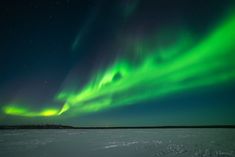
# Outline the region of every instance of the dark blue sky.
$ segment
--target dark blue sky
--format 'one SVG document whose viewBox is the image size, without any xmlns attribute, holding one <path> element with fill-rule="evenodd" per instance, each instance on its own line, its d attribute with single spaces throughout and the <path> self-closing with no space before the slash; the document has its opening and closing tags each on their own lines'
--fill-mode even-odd
<svg viewBox="0 0 235 157">
<path fill-rule="evenodd" d="M 215 0 L 189 0 L 175 1 L 131 0 L 55 0 L 1 0 L 0 5 L 0 106 L 2 108 L 6 105 L 12 102 L 18 102 L 27 104 L 37 110 L 51 105 L 57 107 L 61 107 L 64 102 L 55 102 L 54 97 L 62 90 L 78 90 L 87 83 L 95 72 L 102 68 L 112 64 L 117 56 L 125 56 L 123 51 L 128 43 L 127 39 L 123 39 L 124 34 L 128 36 L 128 40 L 132 41 L 138 36 L 142 38 L 150 36 L 156 31 L 168 26 L 176 30 L 189 29 L 195 36 L 195 40 L 199 40 L 205 36 L 224 16 L 228 11 L 233 9 L 234 3 L 232 0 L 219 1 Z M 222 84 L 214 85 L 208 88 L 201 88 L 191 91 L 186 91 L 177 93 L 155 100 L 150 100 L 138 103 L 135 105 L 111 109 L 79 116 L 67 117 L 52 117 L 48 118 L 38 117 L 33 118 L 17 116 L 10 116 L 0 112 L 0 124 L 55 123 L 59 123 L 88 126 L 93 125 L 118 126 L 123 125 L 127 126 L 132 125 L 164 125 L 215 124 L 235 124 L 235 118 L 233 114 L 235 111 L 235 85 L 233 81 Z"/>
</svg>

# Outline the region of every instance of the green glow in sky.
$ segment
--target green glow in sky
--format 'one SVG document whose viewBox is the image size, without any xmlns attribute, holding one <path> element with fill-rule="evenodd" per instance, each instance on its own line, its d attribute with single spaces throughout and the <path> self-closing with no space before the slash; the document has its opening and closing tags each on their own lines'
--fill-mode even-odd
<svg viewBox="0 0 235 157">
<path fill-rule="evenodd" d="M 56 97 L 57 101 L 64 102 L 64 106 L 60 109 L 47 109 L 37 112 L 32 112 L 30 109 L 19 106 L 11 105 L 5 106 L 3 110 L 5 114 L 31 117 L 36 116 L 56 116 L 65 114 L 68 115 L 78 115 L 96 112 L 117 107 L 132 105 L 149 100 L 167 96 L 173 94 L 187 91 L 199 88 L 205 88 L 212 85 L 216 85 L 235 80 L 235 42 L 234 44 L 235 38 L 235 16 L 232 17 L 226 20 L 203 39 L 191 46 L 192 41 L 184 34 L 185 38 L 181 38 L 170 47 L 160 49 L 159 47 L 153 48 L 144 47 L 142 54 L 145 54 L 138 63 L 134 63 L 126 59 L 120 58 L 115 61 L 111 66 L 104 70 L 101 70 L 95 74 L 89 82 L 77 93 L 67 92 L 62 90 Z M 136 49 L 141 45 L 135 45 Z"/>
<path fill-rule="evenodd" d="M 67 111 L 70 107 L 71 113 L 78 114 L 90 113 L 121 106 L 132 105 L 146 100 L 153 99 L 171 94 L 193 89 L 222 83 L 234 80 L 235 76 L 235 52 L 234 54 L 235 46 L 234 42 L 235 40 L 235 17 L 233 16 L 216 29 L 192 48 L 185 50 L 185 48 L 190 42 L 188 38 L 182 39 L 170 48 L 162 49 L 157 48 L 153 50 L 145 48 L 145 51 L 153 51 L 152 53 L 144 52 L 146 55 L 140 64 L 136 65 L 131 64 L 129 61 L 122 59 L 117 59 L 115 63 L 104 71 L 102 71 L 95 75 L 91 81 L 78 93 L 69 95 L 62 91 L 58 97 L 61 95 L 68 95 L 64 100 L 66 104 L 62 110 Z M 137 48 L 140 45 L 136 45 Z"/>
<path fill-rule="evenodd" d="M 127 2 L 126 2 L 125 6 L 121 9 L 123 9 L 122 15 L 123 14 L 124 17 L 128 17 L 132 15 L 134 13 L 138 6 L 140 2 L 140 0 L 135 0 Z"/>
<path fill-rule="evenodd" d="M 32 111 L 31 109 L 21 105 L 11 104 L 6 106 L 3 109 L 4 112 L 9 115 L 19 116 L 30 117 L 36 117 L 41 116 L 45 117 L 58 115 L 59 111 L 58 109 L 52 108 L 46 108 L 40 111 L 36 112 Z"/>
</svg>

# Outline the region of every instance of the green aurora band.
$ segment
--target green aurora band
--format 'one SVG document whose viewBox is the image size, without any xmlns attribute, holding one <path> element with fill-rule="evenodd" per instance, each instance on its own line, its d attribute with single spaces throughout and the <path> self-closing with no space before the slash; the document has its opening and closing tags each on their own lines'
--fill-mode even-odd
<svg viewBox="0 0 235 157">
<path fill-rule="evenodd" d="M 58 109 L 52 108 L 46 108 L 40 111 L 34 112 L 36 111 L 31 111 L 33 110 L 28 107 L 22 107 L 22 105 L 15 104 L 12 104 L 5 106 L 3 109 L 5 113 L 5 114 L 18 116 L 31 117 L 36 117 L 40 116 L 47 117 L 51 116 L 58 115 L 59 111 Z"/>
<path fill-rule="evenodd" d="M 65 103 L 61 109 L 47 109 L 37 112 L 33 112 L 23 106 L 17 105 L 8 105 L 4 106 L 3 110 L 5 114 L 10 115 L 26 116 L 30 117 L 39 116 L 57 116 L 61 115 L 68 116 L 74 116 L 101 111 L 123 106 L 132 105 L 149 100 L 156 99 L 174 94 L 199 88 L 205 88 L 213 85 L 217 85 L 231 82 L 235 80 L 235 16 L 231 16 L 227 19 L 206 37 L 192 46 L 192 39 L 187 37 L 182 39 L 181 38 L 173 45 L 164 49 L 158 47 L 151 49 L 146 48 L 142 50 L 145 55 L 139 63 L 137 64 L 124 59 L 117 59 L 114 64 L 105 70 L 98 72 L 80 91 L 76 92 L 62 91 L 56 96 L 56 100 Z"/>
</svg>

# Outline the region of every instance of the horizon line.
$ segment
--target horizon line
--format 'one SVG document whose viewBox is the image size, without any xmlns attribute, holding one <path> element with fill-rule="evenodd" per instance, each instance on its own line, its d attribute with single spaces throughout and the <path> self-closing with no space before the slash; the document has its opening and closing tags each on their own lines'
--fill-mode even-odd
<svg viewBox="0 0 235 157">
<path fill-rule="evenodd" d="M 175 129 L 179 128 L 177 129 L 183 128 L 181 129 L 192 128 L 234 128 L 235 130 L 235 124 L 233 125 L 168 125 L 150 126 L 76 126 L 52 124 L 46 124 L 38 125 L 34 124 L 36 125 L 0 125 L 0 129 Z"/>
</svg>

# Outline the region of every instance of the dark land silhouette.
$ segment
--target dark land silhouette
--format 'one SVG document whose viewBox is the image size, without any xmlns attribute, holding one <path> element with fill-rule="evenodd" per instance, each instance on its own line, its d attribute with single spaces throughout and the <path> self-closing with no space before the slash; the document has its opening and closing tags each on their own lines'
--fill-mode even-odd
<svg viewBox="0 0 235 157">
<path fill-rule="evenodd" d="M 123 126 L 105 127 L 102 126 L 96 127 L 91 126 L 87 127 L 80 127 L 65 125 L 61 125 L 48 124 L 44 125 L 4 125 L 0 126 L 0 129 L 165 129 L 190 128 L 230 128 L 235 129 L 235 125 L 197 125 L 173 126 Z"/>
</svg>

